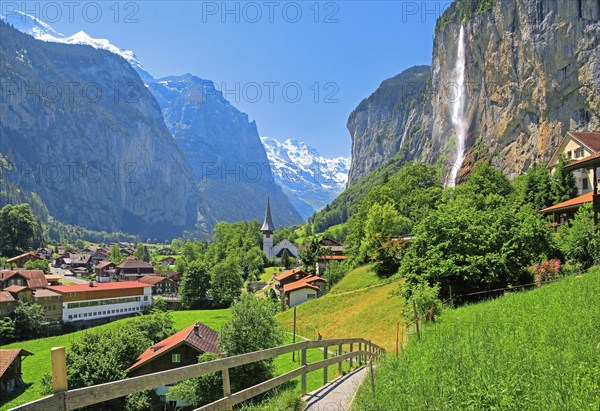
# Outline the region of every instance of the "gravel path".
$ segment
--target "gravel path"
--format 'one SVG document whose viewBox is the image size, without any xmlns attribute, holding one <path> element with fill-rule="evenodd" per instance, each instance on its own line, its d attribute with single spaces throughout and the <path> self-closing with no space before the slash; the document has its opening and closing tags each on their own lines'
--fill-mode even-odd
<svg viewBox="0 0 600 411">
<path fill-rule="evenodd" d="M 315 391 L 304 396 L 303 400 L 307 402 L 306 411 L 347 411 L 351 408 L 352 401 L 358 388 L 362 382 L 368 375 L 368 367 L 362 367 L 356 369 L 351 372 L 332 381 Z"/>
</svg>

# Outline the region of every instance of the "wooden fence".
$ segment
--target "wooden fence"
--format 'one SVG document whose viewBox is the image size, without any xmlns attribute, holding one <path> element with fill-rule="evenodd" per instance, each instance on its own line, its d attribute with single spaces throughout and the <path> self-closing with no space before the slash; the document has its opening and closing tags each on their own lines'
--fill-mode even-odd
<svg viewBox="0 0 600 411">
<path fill-rule="evenodd" d="M 270 390 L 297 377 L 301 377 L 302 393 L 306 394 L 306 374 L 323 368 L 323 384 L 328 382 L 328 367 L 337 363 L 340 370 L 344 361 L 349 361 L 351 366 L 354 358 L 361 365 L 377 359 L 385 353 L 384 349 L 362 338 L 349 338 L 314 341 L 306 341 L 240 355 L 229 357 L 118 381 L 77 389 L 69 390 L 67 385 L 64 347 L 52 348 L 52 378 L 54 394 L 12 409 L 11 411 L 39 411 L 46 410 L 67 411 L 104 402 L 135 393 L 177 383 L 181 381 L 221 371 L 223 382 L 223 398 L 197 409 L 202 411 L 215 410 L 231 410 L 233 406 Z M 295 351 L 301 351 L 301 364 L 298 368 L 251 387 L 235 393 L 231 393 L 228 369 L 272 358 Z M 324 360 L 307 364 L 307 350 L 318 348 L 323 350 Z M 329 357 L 328 347 L 337 348 L 337 355 Z M 346 351 L 342 350 L 344 345 L 348 347 Z"/>
</svg>

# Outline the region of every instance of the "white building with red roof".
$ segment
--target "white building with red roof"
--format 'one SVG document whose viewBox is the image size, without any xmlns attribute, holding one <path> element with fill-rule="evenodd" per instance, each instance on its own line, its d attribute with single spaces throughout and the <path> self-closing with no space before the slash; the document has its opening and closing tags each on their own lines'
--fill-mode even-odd
<svg viewBox="0 0 600 411">
<path fill-rule="evenodd" d="M 143 311 L 152 304 L 152 285 L 133 281 L 125 282 L 99 283 L 92 282 L 88 284 L 53 286 L 46 287 L 62 295 L 63 313 L 61 319 L 65 322 L 79 321 L 130 315 Z"/>
</svg>

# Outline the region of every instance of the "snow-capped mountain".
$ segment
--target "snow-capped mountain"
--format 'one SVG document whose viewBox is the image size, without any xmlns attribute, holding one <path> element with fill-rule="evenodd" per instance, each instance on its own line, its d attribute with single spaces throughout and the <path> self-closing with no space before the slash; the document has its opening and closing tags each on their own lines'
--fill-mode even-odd
<svg viewBox="0 0 600 411">
<path fill-rule="evenodd" d="M 281 142 L 269 137 L 261 137 L 264 146 L 268 156 L 275 182 L 280 185 L 294 206 L 299 211 L 303 218 L 307 218 L 315 212 L 323 208 L 339 195 L 346 187 L 350 163 L 350 159 L 345 157 L 325 158 L 313 147 L 307 145 L 306 143 L 291 139 Z"/>
<path fill-rule="evenodd" d="M 122 57 L 130 63 L 138 72 L 144 82 L 152 78 L 145 70 L 140 62 L 136 57 L 133 51 L 121 49 L 111 43 L 106 39 L 94 39 L 82 30 L 73 35 L 68 37 L 56 31 L 49 25 L 31 15 L 17 11 L 13 11 L 9 14 L 0 16 L 0 18 L 18 30 L 22 32 L 30 35 L 36 39 L 49 42 L 55 42 L 69 44 L 84 45 L 88 45 L 97 49 L 103 49 L 109 51 Z"/>
</svg>

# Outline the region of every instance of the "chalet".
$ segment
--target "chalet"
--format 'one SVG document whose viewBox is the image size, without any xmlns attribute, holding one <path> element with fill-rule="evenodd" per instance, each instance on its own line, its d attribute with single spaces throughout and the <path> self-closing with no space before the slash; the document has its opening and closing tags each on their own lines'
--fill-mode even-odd
<svg viewBox="0 0 600 411">
<path fill-rule="evenodd" d="M 94 266 L 104 261 L 108 260 L 108 250 L 100 249 L 98 249 L 95 253 L 91 255 L 91 265 Z"/>
<path fill-rule="evenodd" d="M 57 275 L 45 275 L 46 281 L 47 281 L 49 285 L 60 285 L 61 279 L 62 279 L 61 276 Z"/>
<path fill-rule="evenodd" d="M 66 253 L 59 257 L 55 261 L 55 266 L 64 266 L 75 269 L 76 268 L 82 268 L 87 271 L 91 270 L 91 254 L 71 253 Z"/>
<path fill-rule="evenodd" d="M 158 261 L 158 264 L 162 266 L 170 266 L 175 264 L 176 260 L 174 257 L 168 256 L 169 257 L 162 258 L 162 259 Z"/>
<path fill-rule="evenodd" d="M 94 266 L 95 274 L 97 282 L 110 282 L 112 277 L 115 273 L 116 265 L 109 261 L 104 261 Z"/>
<path fill-rule="evenodd" d="M 34 290 L 33 299 L 34 303 L 39 304 L 44 310 L 45 317 L 47 321 L 61 321 L 63 308 L 62 301 L 62 296 L 60 293 L 47 289 Z"/>
<path fill-rule="evenodd" d="M 134 281 L 146 275 L 155 275 L 154 270 L 152 266 L 148 263 L 135 257 L 128 257 L 124 262 L 116 266 L 116 276 L 118 280 L 123 281 Z"/>
<path fill-rule="evenodd" d="M 17 306 L 17 301 L 9 291 L 0 291 L 0 319 L 10 316 L 14 311 Z"/>
<path fill-rule="evenodd" d="M 183 279 L 183 275 L 181 272 L 169 271 L 155 271 L 155 274 L 161 276 L 166 277 L 175 282 L 177 286 L 180 284 L 182 279 Z"/>
<path fill-rule="evenodd" d="M 549 161 L 548 166 L 551 173 L 555 171 L 561 155 L 569 162 L 576 162 L 586 157 L 591 156 L 600 152 L 600 133 L 596 132 L 580 132 L 568 131 L 559 144 L 557 149 Z M 592 170 L 583 166 L 579 168 L 571 168 L 575 177 L 579 193 L 581 195 L 588 193 L 592 191 L 594 182 Z"/>
<path fill-rule="evenodd" d="M 0 352 L 0 398 L 5 399 L 17 388 L 24 385 L 22 378 L 21 364 L 24 357 L 34 355 L 31 353 L 22 349 L 2 349 Z"/>
<path fill-rule="evenodd" d="M 53 252 L 52 249 L 46 248 L 38 248 L 34 253 L 43 257 L 48 260 L 50 260 L 52 257 Z"/>
<path fill-rule="evenodd" d="M 6 261 L 7 264 L 12 265 L 10 264 L 15 264 L 18 268 L 22 268 L 28 261 L 42 260 L 46 260 L 43 256 L 36 254 L 32 252 L 28 252 L 11 258 L 7 260 Z"/>
<path fill-rule="evenodd" d="M 283 272 L 274 277 L 273 288 L 277 293 L 281 293 L 284 285 L 298 281 L 306 277 L 310 276 L 310 274 L 302 270 L 296 269 L 292 269 Z"/>
<path fill-rule="evenodd" d="M 585 194 L 563 202 L 554 205 L 539 211 L 541 214 L 550 215 L 552 216 L 553 224 L 557 226 L 561 225 L 573 218 L 581 206 L 587 203 L 591 203 L 593 198 L 593 193 L 591 192 Z"/>
<path fill-rule="evenodd" d="M 152 287 L 148 284 L 132 281 L 126 282 L 98 283 L 56 286 L 50 286 L 46 288 L 62 295 L 62 322 L 69 322 L 129 315 L 142 312 L 151 305 L 152 297 Z"/>
<path fill-rule="evenodd" d="M 197 363 L 197 359 L 200 354 L 209 353 L 220 354 L 217 345 L 218 333 L 214 330 L 203 324 L 198 322 L 155 344 L 149 348 L 136 359 L 136 362 L 126 370 L 130 376 L 136 376 L 153 373 L 194 364 Z"/>
<path fill-rule="evenodd" d="M 339 256 L 343 255 L 345 247 L 343 244 L 329 238 L 323 238 L 319 243 L 320 247 L 325 251 L 325 254 Z"/>
<path fill-rule="evenodd" d="M 0 290 L 4 289 L 9 286 L 15 285 L 20 286 L 26 286 L 32 289 L 40 289 L 46 287 L 48 284 L 44 272 L 41 270 L 2 270 L 0 273 Z"/>
<path fill-rule="evenodd" d="M 26 286 L 14 285 L 5 288 L 3 291 L 11 294 L 15 301 L 21 301 L 25 303 L 34 303 L 34 290 Z"/>
<path fill-rule="evenodd" d="M 296 306 L 306 301 L 317 298 L 325 293 L 326 282 L 323 278 L 316 276 L 309 276 L 297 281 L 283 285 L 283 292 L 286 306 L 291 307 Z"/>
<path fill-rule="evenodd" d="M 138 281 L 142 283 L 152 285 L 152 295 L 173 294 L 177 293 L 177 287 L 176 283 L 168 278 L 157 275 L 150 275 L 141 277 Z"/>
</svg>

